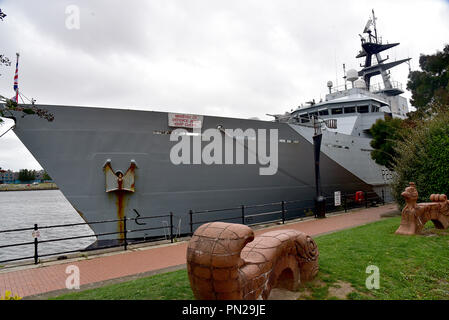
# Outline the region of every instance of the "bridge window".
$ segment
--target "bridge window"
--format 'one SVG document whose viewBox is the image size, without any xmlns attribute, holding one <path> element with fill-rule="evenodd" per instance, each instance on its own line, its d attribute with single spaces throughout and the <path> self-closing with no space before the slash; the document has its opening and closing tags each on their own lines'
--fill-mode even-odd
<svg viewBox="0 0 449 320">
<path fill-rule="evenodd" d="M 303 123 L 309 122 L 309 119 L 308 114 L 302 114 L 298 117 L 300 117 L 300 122 Z"/>
<path fill-rule="evenodd" d="M 343 112 L 343 108 L 333 108 L 335 109 L 331 109 L 331 112 L 333 115 L 338 114 L 342 114 Z"/>
<path fill-rule="evenodd" d="M 354 113 L 356 112 L 355 107 L 346 107 L 345 106 L 344 111 L 345 114 L 350 113 Z"/>
<path fill-rule="evenodd" d="M 319 115 L 321 116 L 325 115 L 329 115 L 329 111 L 326 109 L 327 110 L 323 110 L 319 111 Z"/>
<path fill-rule="evenodd" d="M 360 113 L 368 113 L 369 111 L 369 106 L 365 105 L 366 106 L 358 106 L 357 108 L 357 112 Z"/>
</svg>

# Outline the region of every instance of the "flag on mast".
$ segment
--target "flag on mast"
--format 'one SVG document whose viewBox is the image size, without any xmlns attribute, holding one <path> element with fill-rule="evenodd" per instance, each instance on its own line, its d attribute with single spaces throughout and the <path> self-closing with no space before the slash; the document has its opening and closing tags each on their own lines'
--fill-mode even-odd
<svg viewBox="0 0 449 320">
<path fill-rule="evenodd" d="M 16 103 L 18 103 L 18 97 L 19 93 L 18 84 L 18 69 L 19 53 L 16 53 L 17 58 L 16 61 L 16 69 L 14 79 L 14 86 L 13 86 L 15 93 L 16 93 L 15 98 Z"/>
</svg>

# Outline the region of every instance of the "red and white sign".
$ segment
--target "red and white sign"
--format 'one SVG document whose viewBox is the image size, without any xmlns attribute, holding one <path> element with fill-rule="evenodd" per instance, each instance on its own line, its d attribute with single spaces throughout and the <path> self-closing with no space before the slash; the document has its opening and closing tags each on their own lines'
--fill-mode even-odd
<svg viewBox="0 0 449 320">
<path fill-rule="evenodd" d="M 202 126 L 203 120 L 203 116 L 201 115 L 186 114 L 168 113 L 168 125 L 171 127 L 193 128 L 201 128 Z"/>
</svg>

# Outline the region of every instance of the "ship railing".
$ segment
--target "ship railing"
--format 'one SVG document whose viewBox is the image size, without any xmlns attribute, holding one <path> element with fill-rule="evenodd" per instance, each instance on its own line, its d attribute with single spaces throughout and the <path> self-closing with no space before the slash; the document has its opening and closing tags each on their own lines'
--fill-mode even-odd
<svg viewBox="0 0 449 320">
<path fill-rule="evenodd" d="M 373 43 L 382 44 L 382 38 L 381 36 L 377 36 L 377 43 L 376 40 L 373 36 L 366 35 L 359 35 L 361 39 L 362 43 Z"/>
<path fill-rule="evenodd" d="M 368 91 L 372 93 L 377 93 L 383 91 L 387 89 L 396 89 L 402 91 L 403 91 L 403 85 L 401 82 L 397 81 L 390 81 L 391 85 L 391 88 L 386 88 L 384 83 L 382 82 L 377 83 L 370 86 Z M 353 88 L 352 84 L 350 83 L 345 84 L 347 85 L 341 85 L 332 87 L 330 93 L 333 94 L 340 93 L 345 95 L 349 95 L 352 91 L 349 90 L 354 89 L 356 89 L 361 90 L 361 88 Z M 362 90 L 366 90 L 367 89 L 362 89 Z"/>
<path fill-rule="evenodd" d="M 344 84 L 336 86 L 331 87 L 330 92 L 331 93 L 337 93 L 346 91 L 350 89 L 352 89 L 351 83 L 348 82 L 346 85 Z"/>
<path fill-rule="evenodd" d="M 397 81 L 390 81 L 391 85 L 391 88 L 386 88 L 384 83 L 380 82 L 376 84 L 371 85 L 370 87 L 370 91 L 373 92 L 378 92 L 382 91 L 386 89 L 397 89 L 401 91 L 403 91 L 403 86 L 401 82 Z"/>
<path fill-rule="evenodd" d="M 22 257 L 0 260 L 0 263 L 8 263 L 20 261 L 28 261 L 38 265 L 42 257 L 58 257 L 58 259 L 66 259 L 65 254 L 89 252 L 90 251 L 124 247 L 126 251 L 129 245 L 158 241 L 168 241 L 172 243 L 183 234 L 190 237 L 201 224 L 218 221 L 239 223 L 251 226 L 274 223 L 284 224 L 288 221 L 302 218 L 316 216 L 314 198 L 302 200 L 289 200 L 260 204 L 242 205 L 225 208 L 202 210 L 188 210 L 190 232 L 181 233 L 181 220 L 185 215 L 175 215 L 171 212 L 167 214 L 130 218 L 125 216 L 120 219 L 116 219 L 76 223 L 39 226 L 34 223 L 34 227 L 0 230 L 0 237 L 6 233 L 25 232 L 32 232 L 33 241 L 0 245 L 0 249 L 29 246 L 34 246 L 34 254 L 29 254 Z M 355 208 L 368 207 L 374 204 L 385 203 L 384 190 L 381 196 L 371 191 L 363 191 L 363 196 L 352 194 L 341 193 L 340 205 L 335 205 L 334 195 L 326 195 L 326 213 L 331 214 L 337 212 L 347 211 Z M 63 228 L 72 228 L 78 226 L 84 226 L 110 223 L 121 223 L 120 231 L 93 234 L 62 237 L 40 240 L 40 230 Z M 40 245 L 71 240 L 103 237 L 103 236 L 119 235 L 119 239 L 109 246 L 89 247 L 84 249 L 68 250 L 46 253 L 40 252 Z M 140 240 L 130 237 L 131 233 L 146 231 L 159 231 L 165 235 L 151 237 Z M 162 226 L 157 226 L 157 221 L 151 226 L 143 221 L 156 220 L 162 222 Z M 139 226 L 133 229 L 129 228 L 129 221 L 133 221 Z M 178 223 L 173 222 L 178 217 Z M 224 212 L 227 217 L 222 217 Z"/>
<path fill-rule="evenodd" d="M 175 240 L 175 234 L 174 215 L 171 211 L 169 214 L 146 217 L 128 218 L 125 216 L 121 219 L 106 220 L 78 223 L 38 226 L 38 224 L 34 224 L 35 227 L 10 229 L 6 230 L 0 230 L 0 237 L 4 234 L 8 233 L 32 231 L 33 241 L 0 245 L 0 250 L 6 248 L 29 246 L 34 246 L 34 255 L 29 255 L 21 257 L 8 259 L 4 260 L 0 260 L 0 263 L 9 263 L 17 261 L 33 260 L 35 265 L 39 263 L 40 258 L 54 256 L 58 256 L 66 254 L 91 251 L 101 249 L 100 250 L 120 247 L 124 247 L 124 250 L 127 250 L 129 244 L 135 244 L 152 241 L 165 240 L 169 240 L 172 244 Z M 104 246 L 81 249 L 60 251 L 48 253 L 39 253 L 39 245 L 47 243 L 51 243 L 71 240 L 93 238 L 97 238 L 112 235 L 120 235 L 116 243 Z M 123 225 L 120 231 L 99 233 L 95 234 L 52 238 L 50 239 L 40 240 L 40 230 L 62 228 L 68 228 L 78 226 L 85 226 L 99 224 L 106 224 L 108 223 L 119 223 Z M 164 218 L 169 221 L 168 225 L 130 229 L 127 228 L 127 222 L 132 221 L 154 219 L 160 219 Z M 129 238 L 129 234 L 134 232 L 149 231 L 154 231 L 157 230 L 164 230 L 164 237 L 152 237 L 146 240 L 134 240 Z M 166 232 L 168 228 L 168 237 Z"/>
<path fill-rule="evenodd" d="M 315 202 L 313 198 L 306 200 L 291 200 L 261 204 L 245 205 L 234 207 L 210 210 L 198 210 L 200 211 L 189 210 L 189 217 L 190 235 L 193 235 L 196 227 L 205 223 L 220 221 L 228 221 L 253 226 L 264 224 L 277 223 L 285 224 L 286 221 L 312 216 L 317 217 L 315 207 Z M 346 212 L 351 209 L 372 206 L 380 203 L 385 204 L 385 193 L 383 189 L 380 197 L 376 192 L 370 191 L 362 191 L 362 196 L 357 197 L 356 194 L 345 193 L 341 194 L 341 200 L 339 205 L 335 205 L 335 195 L 325 197 L 326 201 L 326 212 L 330 214 L 342 211 Z M 215 214 L 222 214 L 226 212 L 227 218 L 215 218 Z"/>
</svg>

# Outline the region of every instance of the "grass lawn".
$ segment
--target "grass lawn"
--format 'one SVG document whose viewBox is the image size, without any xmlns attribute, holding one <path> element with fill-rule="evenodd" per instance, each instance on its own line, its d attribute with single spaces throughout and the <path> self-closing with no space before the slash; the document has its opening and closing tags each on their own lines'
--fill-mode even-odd
<svg viewBox="0 0 449 320">
<path fill-rule="evenodd" d="M 58 189 L 57 185 L 54 183 L 40 183 L 38 184 L 0 184 L 0 191 L 11 191 L 42 190 L 51 190 Z"/>
<path fill-rule="evenodd" d="M 426 225 L 425 236 L 401 236 L 393 234 L 401 222 L 398 216 L 370 224 L 326 235 L 315 237 L 320 253 L 320 272 L 314 281 L 301 286 L 299 295 L 303 299 L 449 299 L 449 230 L 434 230 L 431 221 Z M 55 299 L 189 299 L 193 299 L 186 270 L 181 270 L 127 282 L 79 292 L 62 295 Z M 378 266 L 380 274 L 380 289 L 366 289 L 365 282 L 370 274 L 366 273 L 366 268 L 371 265 Z"/>
<path fill-rule="evenodd" d="M 99 288 L 86 290 L 78 292 L 67 294 L 51 299 L 66 300 L 146 300 L 190 300 L 194 299 L 188 278 L 187 271 L 184 269 L 176 271 L 157 275 L 121 283 L 109 285 Z"/>
<path fill-rule="evenodd" d="M 320 271 L 316 280 L 301 289 L 306 293 L 304 298 L 323 299 L 333 298 L 329 291 L 339 285 L 343 287 L 347 284 L 351 284 L 352 290 L 348 293 L 347 298 L 356 299 L 449 299 L 449 230 L 435 230 L 431 222 L 426 224 L 425 235 L 417 236 L 403 236 L 394 234 L 400 223 L 400 217 L 395 217 L 352 229 L 321 236 L 316 238 L 320 254 Z M 366 268 L 371 265 L 379 267 L 380 279 L 380 288 L 368 290 L 365 285 L 365 281 L 370 274 L 366 273 Z"/>
</svg>

